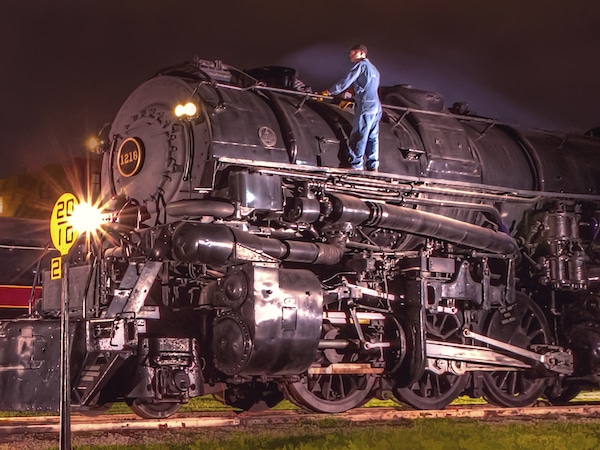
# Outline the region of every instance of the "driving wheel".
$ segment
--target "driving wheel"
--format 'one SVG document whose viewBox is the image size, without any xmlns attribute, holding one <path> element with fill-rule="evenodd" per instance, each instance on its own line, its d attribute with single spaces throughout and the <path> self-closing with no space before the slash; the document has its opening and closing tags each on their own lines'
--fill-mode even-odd
<svg viewBox="0 0 600 450">
<path fill-rule="evenodd" d="M 420 410 L 443 409 L 462 393 L 468 383 L 470 377 L 468 373 L 458 375 L 449 371 L 438 373 L 426 369 L 422 377 L 412 385 L 400 388 L 395 387 L 393 391 L 394 396 L 400 401 Z M 459 343 L 465 343 L 460 332 L 463 327 L 462 314 L 427 314 L 426 332 L 428 340 Z"/>
<path fill-rule="evenodd" d="M 297 382 L 286 384 L 286 391 L 291 401 L 302 408 L 315 412 L 332 413 L 340 413 L 361 406 L 369 400 L 371 391 L 376 380 L 376 376 L 368 375 L 360 375 L 340 374 L 328 375 L 321 374 L 317 375 L 307 375 Z"/>
<path fill-rule="evenodd" d="M 332 413 L 343 412 L 362 405 L 370 399 L 370 395 L 377 378 L 370 374 L 310 374 L 306 373 L 299 381 L 286 383 L 285 391 L 289 400 L 304 409 L 315 412 Z M 332 349 L 327 349 L 322 352 L 316 363 L 325 366 L 332 363 L 354 362 L 356 355 L 340 353 Z M 324 338 L 329 339 L 334 339 L 339 336 L 339 329 L 332 327 L 328 330 L 325 324 L 324 329 Z"/>
<path fill-rule="evenodd" d="M 508 307 L 499 309 L 492 316 L 487 328 L 489 337 L 526 349 L 535 344 L 551 344 L 552 340 L 550 331 L 544 315 L 540 308 L 525 294 L 517 293 L 516 303 Z M 513 370 L 509 371 L 483 372 L 484 389 L 486 400 L 495 405 L 505 407 L 523 407 L 533 404 L 544 391 L 547 385 L 547 378 L 536 378 L 532 371 L 524 370 Z"/>
</svg>

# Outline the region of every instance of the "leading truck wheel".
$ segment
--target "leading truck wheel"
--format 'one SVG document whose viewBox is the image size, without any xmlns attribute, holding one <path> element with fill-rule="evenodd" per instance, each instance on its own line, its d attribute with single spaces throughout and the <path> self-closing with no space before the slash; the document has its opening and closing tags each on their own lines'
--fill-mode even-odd
<svg viewBox="0 0 600 450">
<path fill-rule="evenodd" d="M 487 328 L 488 336 L 528 350 L 532 344 L 552 344 L 551 333 L 542 310 L 526 295 L 517 292 L 516 303 L 496 311 L 491 318 Z M 544 378 L 535 378 L 533 371 L 514 370 L 506 371 L 483 372 L 485 398 L 492 404 L 503 407 L 523 407 L 533 404 L 542 394 L 547 386 L 548 380 Z"/>
<path fill-rule="evenodd" d="M 135 399 L 129 405 L 132 411 L 141 418 L 150 419 L 160 419 L 167 418 L 176 413 L 182 404 L 173 402 L 150 403 L 145 400 L 139 399 Z"/>
</svg>

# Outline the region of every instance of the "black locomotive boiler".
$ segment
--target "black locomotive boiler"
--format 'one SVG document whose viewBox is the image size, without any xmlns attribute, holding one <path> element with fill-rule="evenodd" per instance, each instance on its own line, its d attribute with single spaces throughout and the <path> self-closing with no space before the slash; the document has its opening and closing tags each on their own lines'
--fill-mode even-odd
<svg viewBox="0 0 600 450">
<path fill-rule="evenodd" d="M 542 395 L 555 404 L 566 402 L 584 388 L 596 388 L 600 379 L 600 224 L 600 143 L 594 138 L 520 129 L 485 118 L 449 112 L 439 95 L 399 86 L 380 89 L 384 110 L 380 134 L 380 172 L 348 170 L 345 158 L 353 111 L 304 90 L 291 69 L 273 67 L 244 72 L 221 63 L 197 60 L 163 70 L 137 88 L 124 103 L 112 124 L 103 162 L 104 207 L 112 215 L 101 236 L 89 243 L 82 239 L 70 254 L 71 401 L 80 410 L 91 410 L 122 400 L 143 417 L 167 417 L 192 397 L 215 393 L 227 403 L 246 410 L 271 406 L 286 398 L 308 410 L 335 413 L 357 407 L 373 397 L 394 398 L 420 409 L 443 408 L 459 395 L 483 396 L 496 406 L 528 406 Z M 1 323 L 0 409 L 50 410 L 58 408 L 58 352 L 60 337 L 60 282 L 45 276 L 42 299 L 31 316 Z M 174 114 L 175 106 L 190 103 L 196 106 L 179 118 Z"/>
</svg>

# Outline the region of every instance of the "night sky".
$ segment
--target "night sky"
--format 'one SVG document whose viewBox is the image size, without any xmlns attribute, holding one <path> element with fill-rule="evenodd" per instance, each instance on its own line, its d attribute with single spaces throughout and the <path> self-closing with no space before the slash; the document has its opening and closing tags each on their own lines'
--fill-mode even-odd
<svg viewBox="0 0 600 450">
<path fill-rule="evenodd" d="M 448 106 L 459 100 L 466 101 L 473 112 L 521 126 L 568 131 L 584 131 L 600 125 L 600 23 L 600 2 L 585 0 L 556 1 L 552 0 L 485 1 L 447 0 L 290 1 L 282 0 L 231 1 L 167 0 L 38 1 L 4 0 L 0 4 L 1 107 L 0 112 L 0 178 L 62 159 L 66 154 L 81 154 L 85 138 L 112 120 L 122 102 L 135 87 L 162 68 L 188 60 L 197 55 L 204 59 L 217 59 L 242 69 L 270 65 L 285 65 L 297 68 L 301 79 L 318 91 L 329 87 L 351 67 L 346 52 L 353 43 L 362 42 L 369 46 L 369 59 L 380 69 L 383 85 L 405 84 L 442 93 Z"/>
</svg>

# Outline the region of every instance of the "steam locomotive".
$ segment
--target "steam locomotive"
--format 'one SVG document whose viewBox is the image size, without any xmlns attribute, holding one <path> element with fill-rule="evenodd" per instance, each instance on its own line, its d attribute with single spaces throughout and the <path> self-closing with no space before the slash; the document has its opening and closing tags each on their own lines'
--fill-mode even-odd
<svg viewBox="0 0 600 450">
<path fill-rule="evenodd" d="M 291 69 L 274 66 L 242 72 L 224 63 L 197 59 L 163 70 L 139 86 L 123 104 L 112 124 L 103 153 L 103 209 L 111 217 L 97 237 L 82 237 L 69 254 L 70 377 L 72 406 L 82 411 L 96 411 L 116 401 L 125 401 L 141 417 L 168 417 L 191 398 L 212 393 L 237 409 L 250 410 L 274 406 L 285 397 L 306 410 L 334 413 L 357 407 L 374 397 L 393 398 L 419 409 L 443 408 L 459 395 L 483 396 L 492 404 L 509 407 L 526 406 L 543 397 L 556 404 L 566 403 L 582 389 L 596 388 L 600 379 L 600 142 L 591 134 L 574 136 L 519 128 L 445 107 L 441 95 L 401 86 L 380 88 L 384 112 L 380 126 L 380 168 L 377 173 L 350 169 L 345 158 L 354 111 L 307 89 Z M 44 274 L 42 298 L 30 316 L 0 322 L 0 409 L 52 411 L 59 403 L 60 282 Z M 196 107 L 177 118 L 174 107 L 189 103 Z"/>
</svg>

